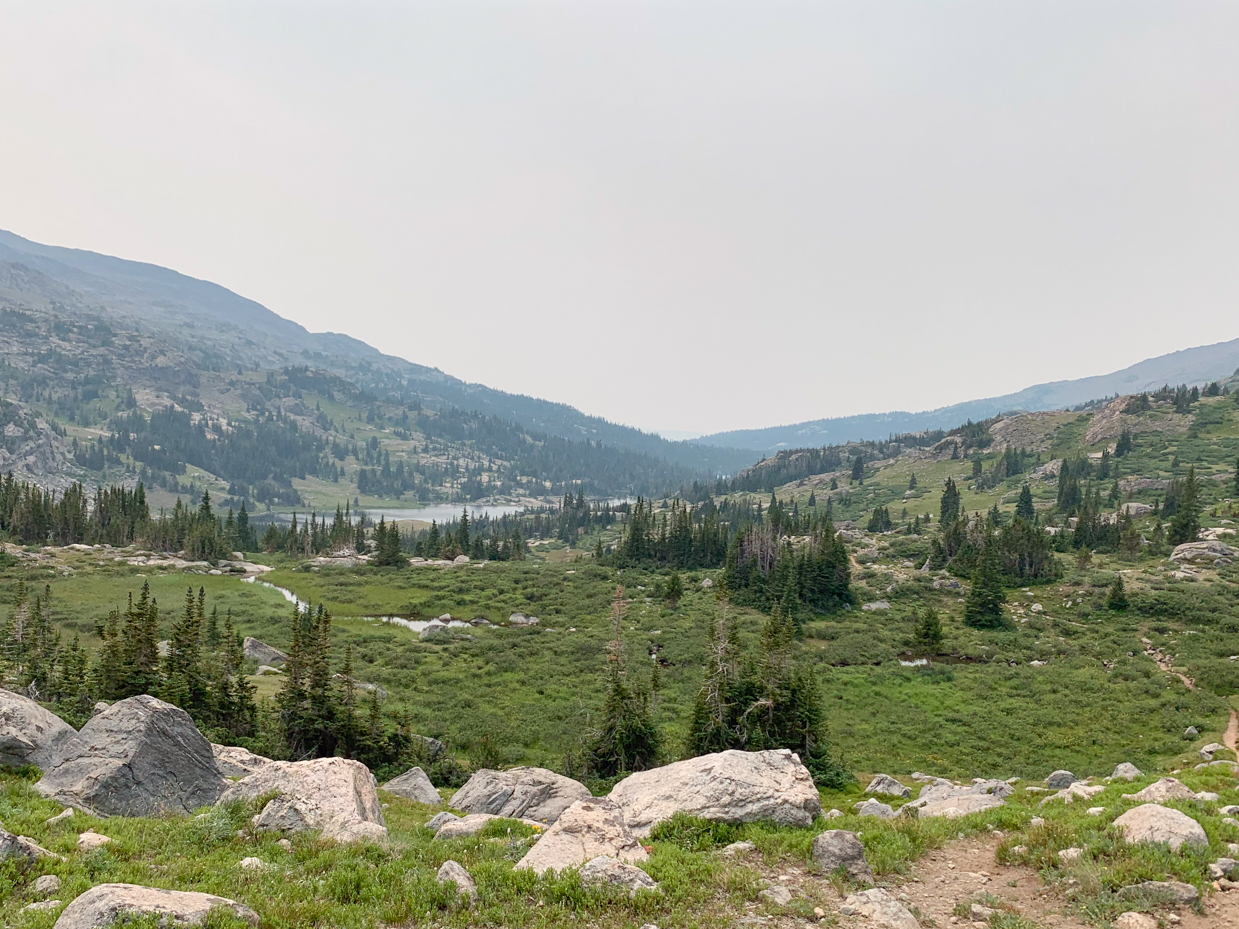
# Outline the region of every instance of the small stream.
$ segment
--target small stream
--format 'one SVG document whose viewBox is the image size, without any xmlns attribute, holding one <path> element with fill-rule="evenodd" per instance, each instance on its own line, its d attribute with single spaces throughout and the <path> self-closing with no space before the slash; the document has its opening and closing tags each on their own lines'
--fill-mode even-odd
<svg viewBox="0 0 1239 929">
<path fill-rule="evenodd" d="M 370 623 L 381 623 L 401 626 L 414 632 L 420 633 L 433 621 L 439 621 L 430 619 L 420 620 L 415 620 L 397 616 L 361 616 L 359 617 L 337 617 L 342 620 L 358 620 Z M 255 584 L 279 592 L 287 602 L 294 604 L 298 610 L 304 610 L 309 605 L 290 590 L 260 579 L 257 575 L 241 579 L 243 583 Z M 453 619 L 445 625 L 452 627 L 469 627 L 470 623 L 457 619 Z"/>
</svg>

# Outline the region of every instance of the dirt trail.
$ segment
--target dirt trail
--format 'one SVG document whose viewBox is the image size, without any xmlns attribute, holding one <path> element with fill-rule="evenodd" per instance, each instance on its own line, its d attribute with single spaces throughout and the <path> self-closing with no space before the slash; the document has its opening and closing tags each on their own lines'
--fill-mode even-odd
<svg viewBox="0 0 1239 929">
<path fill-rule="evenodd" d="M 1181 680 L 1188 690 L 1195 691 L 1196 687 L 1194 681 L 1182 673 L 1174 670 L 1171 659 L 1162 652 L 1150 644 L 1145 650 L 1146 654 L 1150 656 L 1155 663 L 1163 672 L 1175 675 Z"/>
<path fill-rule="evenodd" d="M 1239 758 L 1239 712 L 1232 708 L 1230 711 L 1229 723 L 1226 731 L 1223 737 L 1223 744 L 1233 752 Z"/>
</svg>

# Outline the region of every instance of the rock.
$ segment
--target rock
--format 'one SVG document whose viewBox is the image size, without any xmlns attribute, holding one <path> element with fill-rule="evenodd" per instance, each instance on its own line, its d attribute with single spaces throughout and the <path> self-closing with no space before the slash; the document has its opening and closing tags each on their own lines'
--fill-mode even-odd
<svg viewBox="0 0 1239 929">
<path fill-rule="evenodd" d="M 420 735 L 412 735 L 409 739 L 420 746 L 418 757 L 428 763 L 433 763 L 441 757 L 446 750 L 446 744 L 437 739 Z"/>
<path fill-rule="evenodd" d="M 27 904 L 22 908 L 21 912 L 36 912 L 56 909 L 63 904 L 59 899 L 54 899 Z"/>
<path fill-rule="evenodd" d="M 1223 815 L 1232 816 L 1239 814 L 1239 806 L 1235 805 L 1230 805 L 1219 808 L 1218 812 Z"/>
<path fill-rule="evenodd" d="M 387 831 L 377 796 L 377 783 L 368 768 L 360 762 L 337 757 L 295 762 L 274 761 L 252 774 L 229 786 L 220 798 L 221 804 L 237 801 L 249 801 L 265 794 L 277 793 L 252 820 L 259 830 L 272 830 L 288 833 L 320 829 L 323 837 L 342 842 L 386 839 Z"/>
<path fill-rule="evenodd" d="M 41 847 L 28 837 L 15 835 L 0 827 L 0 862 L 11 861 L 16 861 L 23 867 L 33 864 L 41 858 L 59 859 L 59 856 Z"/>
<path fill-rule="evenodd" d="M 98 715 L 110 707 L 111 704 L 103 701 L 98 701 L 93 704 L 92 711 L 92 716 Z"/>
<path fill-rule="evenodd" d="M 871 798 L 865 801 L 854 804 L 855 815 L 863 817 L 870 816 L 885 819 L 894 818 L 896 814 L 893 808 L 889 805 Z"/>
<path fill-rule="evenodd" d="M 849 895 L 845 900 L 845 907 L 852 909 L 852 914 L 867 917 L 871 925 L 877 929 L 920 929 L 920 923 L 897 899 L 884 889 L 874 888 Z"/>
<path fill-rule="evenodd" d="M 769 821 L 776 824 L 802 828 L 810 825 L 821 809 L 819 794 L 810 774 L 794 753 L 785 749 L 754 752 L 732 750 L 700 756 L 629 776 L 614 786 L 609 798 L 622 809 L 626 821 L 638 837 L 647 835 L 653 826 L 681 811 L 712 821 L 735 823 Z"/>
<path fill-rule="evenodd" d="M 903 798 L 908 798 L 912 795 L 910 789 L 891 776 L 884 774 L 877 774 L 864 791 L 868 794 L 878 794 Z"/>
<path fill-rule="evenodd" d="M 419 640 L 424 640 L 434 638 L 448 633 L 450 627 L 446 624 L 437 620 L 430 620 L 424 628 L 419 632 Z"/>
<path fill-rule="evenodd" d="M 1064 864 L 1068 864 L 1076 861 L 1084 854 L 1084 849 L 1077 847 L 1069 847 L 1058 851 L 1057 856 L 1060 862 Z"/>
<path fill-rule="evenodd" d="M 77 845 L 79 851 L 86 852 L 92 851 L 105 845 L 112 841 L 110 837 L 97 833 L 92 830 L 89 830 L 80 834 L 78 838 Z"/>
<path fill-rule="evenodd" d="M 211 910 L 218 908 L 229 911 L 232 916 L 255 926 L 259 925 L 259 918 L 253 910 L 230 899 L 202 893 L 165 890 L 130 884 L 115 883 L 97 885 L 74 899 L 61 913 L 53 929 L 103 929 L 125 917 L 155 916 L 163 923 L 171 925 L 200 925 Z"/>
<path fill-rule="evenodd" d="M 65 754 L 34 786 L 44 796 L 95 815 L 156 816 L 166 814 L 185 814 L 216 801 L 225 783 L 208 743 L 186 712 L 146 694 L 121 700 L 90 720 L 65 748 Z"/>
<path fill-rule="evenodd" d="M 1212 880 L 1218 880 L 1231 877 L 1239 863 L 1234 858 L 1226 857 L 1222 857 L 1209 865 L 1209 875 Z"/>
<path fill-rule="evenodd" d="M 1195 738 L 1199 736 L 1199 733 L 1196 727 L 1190 726 L 1185 729 L 1184 734 L 1184 738 Z"/>
<path fill-rule="evenodd" d="M 567 808 L 577 801 L 590 798 L 591 794 L 583 784 L 543 768 L 529 767 L 518 767 L 503 771 L 483 769 L 476 772 L 452 798 L 450 805 L 467 813 L 483 813 L 510 818 L 524 818 L 546 823 L 554 822 Z"/>
<path fill-rule="evenodd" d="M 1134 765 L 1126 762 L 1117 765 L 1111 777 L 1115 780 L 1121 779 L 1131 781 L 1142 777 L 1143 773 Z"/>
<path fill-rule="evenodd" d="M 839 810 L 833 808 L 824 815 L 823 818 L 829 821 L 837 818 L 841 818 L 844 814 Z"/>
<path fill-rule="evenodd" d="M 242 859 L 239 863 L 239 867 L 244 870 L 254 870 L 258 871 L 266 869 L 266 863 L 260 858 L 251 856 Z"/>
<path fill-rule="evenodd" d="M 515 612 L 509 616 L 508 621 L 509 625 L 522 626 L 529 626 L 538 624 L 539 620 L 536 616 L 530 616 L 520 612 Z"/>
<path fill-rule="evenodd" d="M 74 729 L 58 717 L 27 697 L 0 688 L 0 767 L 17 768 L 32 764 L 44 772 L 60 759 L 77 733 Z"/>
<path fill-rule="evenodd" d="M 754 843 L 750 841 L 737 841 L 726 846 L 721 850 L 720 854 L 728 856 L 733 856 L 739 854 L 746 854 L 755 851 L 756 847 Z"/>
<path fill-rule="evenodd" d="M 1102 815 L 1106 812 L 1106 808 L 1098 806 L 1099 807 L 1091 807 L 1086 811 L 1087 815 L 1096 817 Z"/>
<path fill-rule="evenodd" d="M 1105 785 L 1090 785 L 1077 781 L 1049 796 L 1042 799 L 1039 805 L 1044 806 L 1053 801 L 1061 801 L 1068 804 L 1073 803 L 1076 798 L 1089 799 L 1106 790 Z"/>
<path fill-rule="evenodd" d="M 579 800 L 566 810 L 516 865 L 516 869 L 529 870 L 541 875 L 549 870 L 561 871 L 582 865 L 598 857 L 631 862 L 642 862 L 648 859 L 648 854 L 626 823 L 620 808 L 609 799 Z"/>
<path fill-rule="evenodd" d="M 218 768 L 225 778 L 241 778 L 256 772 L 266 765 L 271 763 L 271 759 L 256 754 L 238 746 L 227 746 L 212 744 L 211 749 Z"/>
<path fill-rule="evenodd" d="M 987 922 L 995 914 L 995 910 L 977 903 L 972 903 L 969 909 L 969 915 L 973 921 L 982 922 Z"/>
<path fill-rule="evenodd" d="M 1006 797 L 1010 796 L 1014 790 L 1013 786 L 1005 781 L 980 779 L 971 785 L 961 786 L 941 778 L 929 779 L 922 787 L 918 798 L 900 809 L 906 816 L 915 812 L 924 817 L 937 817 L 954 818 L 1003 806 Z"/>
<path fill-rule="evenodd" d="M 582 884 L 588 887 L 601 886 L 614 886 L 626 888 L 634 896 L 638 890 L 656 890 L 659 886 L 648 874 L 633 865 L 605 856 L 598 856 L 586 863 L 579 872 Z"/>
<path fill-rule="evenodd" d="M 710 578 L 706 578 L 701 581 L 700 586 L 704 589 L 708 590 L 714 588 L 714 581 Z"/>
<path fill-rule="evenodd" d="M 454 884 L 458 895 L 470 903 L 478 897 L 476 885 L 472 877 L 464 867 L 454 860 L 447 860 L 439 869 L 435 879 L 441 884 Z"/>
<path fill-rule="evenodd" d="M 1225 746 L 1219 743 L 1214 742 L 1204 746 L 1198 751 L 1203 761 L 1212 761 L 1215 752 L 1227 750 Z"/>
<path fill-rule="evenodd" d="M 1200 824 L 1182 812 L 1152 803 L 1147 803 L 1124 812 L 1112 824 L 1122 832 L 1127 843 L 1134 844 L 1143 842 L 1167 844 L 1172 850 L 1177 851 L 1185 844 L 1203 847 L 1208 845 L 1208 839 Z"/>
<path fill-rule="evenodd" d="M 1119 915 L 1113 924 L 1115 929 L 1158 929 L 1157 919 L 1151 915 L 1129 911 Z"/>
<path fill-rule="evenodd" d="M 461 817 L 445 811 L 439 813 L 432 817 L 425 823 L 425 827 L 433 832 L 437 832 L 441 826 L 448 822 L 459 821 Z"/>
<path fill-rule="evenodd" d="M 815 836 L 812 845 L 812 859 L 828 873 L 832 873 L 842 867 L 851 880 L 870 885 L 874 885 L 874 877 L 865 856 L 863 845 L 855 833 L 843 830 L 830 830 Z"/>
<path fill-rule="evenodd" d="M 1178 904 L 1189 905 L 1196 903 L 1199 899 L 1199 893 L 1194 886 L 1183 882 L 1173 881 L 1147 881 L 1125 887 L 1117 891 L 1116 896 L 1122 899 L 1145 896 Z"/>
<path fill-rule="evenodd" d="M 791 902 L 793 895 L 791 890 L 784 886 L 778 884 L 774 884 L 760 891 L 760 896 L 764 898 L 771 903 L 780 906 L 786 906 Z"/>
<path fill-rule="evenodd" d="M 879 600 L 866 603 L 861 606 L 863 611 L 880 611 L 889 610 L 891 606 L 889 602 L 884 600 Z"/>
<path fill-rule="evenodd" d="M 1057 770 L 1046 778 L 1046 786 L 1054 790 L 1060 790 L 1068 787 L 1080 779 L 1076 777 L 1071 772 L 1064 770 Z"/>
<path fill-rule="evenodd" d="M 1220 801 L 1220 795 L 1214 792 L 1204 791 L 1196 793 L 1195 797 L 1197 801 L 1209 803 L 1215 803 Z"/>
<path fill-rule="evenodd" d="M 260 665 L 256 670 L 255 675 L 260 676 L 279 675 L 283 673 L 280 669 L 266 665 Z"/>
<path fill-rule="evenodd" d="M 1004 806 L 1006 802 L 1001 798 L 991 794 L 975 794 L 971 795 L 961 795 L 941 800 L 928 802 L 919 807 L 912 807 L 919 816 L 929 818 L 942 817 L 951 819 Z"/>
<path fill-rule="evenodd" d="M 51 825 L 72 818 L 75 812 L 73 808 L 69 807 L 63 810 L 59 813 L 45 821 L 45 825 Z"/>
<path fill-rule="evenodd" d="M 1171 560 L 1176 563 L 1206 564 L 1211 565 L 1219 559 L 1232 559 L 1237 555 L 1236 551 L 1224 543 L 1216 540 L 1184 543 L 1175 547 L 1170 556 Z"/>
<path fill-rule="evenodd" d="M 1144 803 L 1150 802 L 1159 803 L 1171 800 L 1196 800 L 1196 793 L 1176 779 L 1171 777 L 1164 777 L 1133 795 L 1124 794 L 1123 799 L 1134 800 Z"/>
<path fill-rule="evenodd" d="M 960 589 L 962 585 L 959 580 L 952 578 L 938 578 L 933 581 L 932 585 L 934 589 Z"/>
<path fill-rule="evenodd" d="M 441 797 L 429 778 L 420 767 L 415 766 L 403 774 L 381 785 L 383 790 L 416 802 L 429 805 L 438 805 L 443 802 Z"/>
<path fill-rule="evenodd" d="M 245 659 L 260 665 L 273 665 L 287 662 L 288 656 L 281 651 L 253 637 L 246 637 L 243 641 L 243 653 Z"/>
<path fill-rule="evenodd" d="M 294 849 L 291 841 L 285 838 L 282 838 L 277 841 L 277 845 L 287 852 L 290 852 Z"/>
<path fill-rule="evenodd" d="M 453 563 L 458 565 L 467 564 L 471 561 L 469 556 L 462 554 L 457 556 L 453 559 Z"/>
<path fill-rule="evenodd" d="M 59 891 L 62 885 L 62 880 L 59 876 L 53 875 L 41 875 L 34 883 L 34 891 L 41 896 L 50 897 Z"/>
<path fill-rule="evenodd" d="M 511 817 L 502 817 L 489 814 L 476 813 L 454 818 L 440 824 L 435 833 L 435 839 L 449 839 L 473 836 L 479 832 L 493 821 Z M 520 822 L 537 829 L 544 828 L 544 824 L 534 821 L 521 819 Z"/>
</svg>

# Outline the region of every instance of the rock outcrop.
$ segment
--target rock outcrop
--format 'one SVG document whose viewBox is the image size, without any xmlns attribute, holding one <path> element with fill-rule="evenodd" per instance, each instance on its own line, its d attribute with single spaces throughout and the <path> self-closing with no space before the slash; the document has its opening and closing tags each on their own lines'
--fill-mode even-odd
<svg viewBox="0 0 1239 929">
<path fill-rule="evenodd" d="M 819 795 L 809 772 L 793 752 L 786 750 L 751 752 L 729 750 L 678 762 L 652 770 L 633 774 L 616 784 L 608 798 L 622 809 L 626 822 L 638 837 L 647 835 L 653 826 L 681 811 L 709 820 L 734 823 L 768 821 L 781 825 L 807 827 L 821 811 Z"/>
<path fill-rule="evenodd" d="M 242 778 L 254 773 L 273 761 L 270 759 L 256 754 L 238 746 L 225 746 L 212 744 L 211 749 L 217 765 L 222 775 L 227 778 Z"/>
<path fill-rule="evenodd" d="M 456 817 L 452 814 L 439 814 L 452 817 L 442 820 L 435 831 L 435 839 L 443 840 L 473 836 L 482 830 L 493 821 L 510 818 L 478 813 L 480 814 L 469 814 L 463 817 Z M 518 820 L 526 825 L 539 829 L 544 828 L 544 824 L 529 820 Z"/>
<path fill-rule="evenodd" d="M 1196 794 L 1183 783 L 1172 777 L 1164 777 L 1134 794 L 1124 794 L 1123 799 L 1139 801 L 1143 803 L 1160 803 L 1171 800 L 1196 800 Z"/>
<path fill-rule="evenodd" d="M 11 834 L 0 825 L 0 862 L 16 861 L 23 867 L 33 864 L 41 858 L 59 859 L 59 856 L 38 845 L 28 837 Z"/>
<path fill-rule="evenodd" d="M 626 888 L 632 896 L 640 890 L 657 890 L 658 885 L 646 872 L 628 863 L 606 856 L 598 856 L 587 862 L 580 870 L 580 878 L 583 884 L 588 887 L 607 886 Z"/>
<path fill-rule="evenodd" d="M 233 900 L 208 894 L 157 889 L 133 884 L 114 883 L 97 885 L 74 899 L 61 913 L 53 929 L 103 929 L 127 917 L 155 916 L 165 925 L 200 925 L 212 910 L 219 908 L 227 911 L 233 916 L 255 926 L 259 925 L 259 918 L 253 910 Z"/>
<path fill-rule="evenodd" d="M 288 833 L 320 829 L 323 837 L 342 842 L 386 839 L 387 831 L 378 799 L 376 780 L 364 764 L 353 760 L 331 757 L 298 762 L 273 761 L 257 772 L 229 786 L 220 798 L 221 805 L 236 800 L 247 801 L 266 794 L 277 793 L 252 820 L 257 828 Z"/>
<path fill-rule="evenodd" d="M 94 815 L 155 816 L 169 813 L 186 814 L 215 802 L 226 784 L 208 743 L 185 711 L 146 694 L 122 700 L 90 719 L 65 750 L 62 758 L 45 772 L 34 788 L 42 795 Z"/>
<path fill-rule="evenodd" d="M 243 641 L 243 653 L 245 659 L 260 665 L 273 665 L 286 662 L 288 657 L 285 653 L 253 637 L 246 637 Z"/>
<path fill-rule="evenodd" d="M 1184 543 L 1175 547 L 1170 557 L 1173 562 L 1181 564 L 1185 563 L 1201 565 L 1216 565 L 1219 561 L 1225 564 L 1231 563 L 1236 556 L 1236 551 L 1221 541 L 1215 540 Z"/>
<path fill-rule="evenodd" d="M 77 733 L 71 726 L 29 698 L 0 688 L 0 767 L 17 768 L 32 764 L 44 772 L 58 760 Z"/>
<path fill-rule="evenodd" d="M 561 871 L 568 868 L 578 867 L 595 858 L 602 856 L 627 862 L 641 862 L 648 859 L 648 854 L 626 823 L 620 809 L 608 799 L 591 799 L 578 801 L 568 808 L 516 865 L 516 869 L 534 871 L 540 875 L 549 870 Z"/>
<path fill-rule="evenodd" d="M 900 812 L 909 815 L 914 811 L 921 816 L 931 818 L 935 817 L 954 818 L 1003 806 L 1014 789 L 1007 782 L 999 780 L 981 780 L 969 785 L 961 786 L 942 779 L 936 779 L 923 785 L 917 798 L 901 808 Z"/>
<path fill-rule="evenodd" d="M 503 771 L 484 769 L 477 771 L 451 799 L 451 806 L 467 813 L 483 813 L 510 818 L 523 818 L 551 824 L 570 806 L 577 801 L 591 797 L 589 790 L 581 783 L 543 768 L 529 767 L 518 767 Z"/>
<path fill-rule="evenodd" d="M 877 774 L 866 788 L 865 793 L 906 798 L 911 797 L 911 790 L 892 776 L 885 774 Z"/>
<path fill-rule="evenodd" d="M 382 789 L 386 791 L 422 804 L 437 805 L 442 803 L 442 799 L 423 769 L 415 766 L 403 774 L 383 784 Z"/>
<path fill-rule="evenodd" d="M 859 915 L 867 918 L 870 925 L 879 929 L 921 929 L 918 920 L 889 892 L 879 887 L 848 895 L 839 911 L 843 915 Z"/>
<path fill-rule="evenodd" d="M 1145 803 L 1122 814 L 1112 824 L 1123 833 L 1125 841 L 1129 844 L 1146 843 L 1165 844 L 1176 852 L 1185 844 L 1202 847 L 1209 845 L 1207 835 L 1198 822 L 1180 811 L 1151 803 Z"/>
</svg>

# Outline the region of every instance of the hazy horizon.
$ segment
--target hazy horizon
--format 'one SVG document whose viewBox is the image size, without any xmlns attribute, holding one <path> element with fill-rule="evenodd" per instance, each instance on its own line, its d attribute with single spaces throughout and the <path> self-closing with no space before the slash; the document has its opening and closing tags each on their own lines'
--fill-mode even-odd
<svg viewBox="0 0 1239 929">
<path fill-rule="evenodd" d="M 159 264 L 230 288 L 315 331 L 336 330 L 469 381 L 567 403 L 592 414 L 665 434 L 705 433 L 888 410 L 924 410 L 1114 370 L 1169 351 L 1235 338 L 1239 280 L 1232 257 L 1239 237 L 1239 66 L 1232 51 L 1239 9 L 1227 4 L 822 4 L 508 4 L 111 6 L 66 3 L 0 9 L 0 112 L 11 143 L 0 150 L 0 225 L 33 240 Z"/>
</svg>

